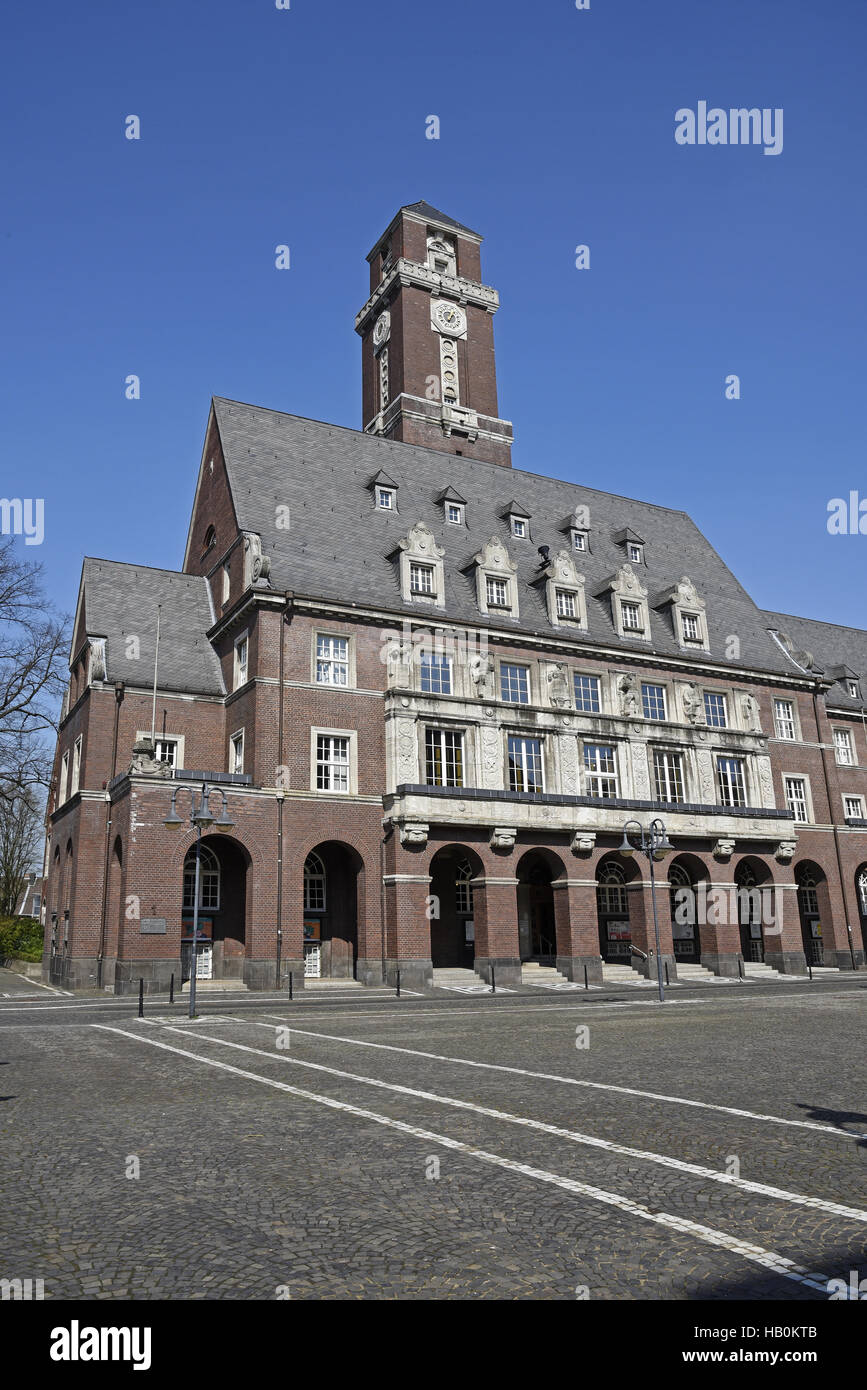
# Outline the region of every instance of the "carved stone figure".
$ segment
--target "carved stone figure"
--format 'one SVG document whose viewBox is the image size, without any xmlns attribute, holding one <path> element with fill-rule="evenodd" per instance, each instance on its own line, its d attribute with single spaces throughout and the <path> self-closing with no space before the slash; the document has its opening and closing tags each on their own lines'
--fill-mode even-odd
<svg viewBox="0 0 867 1390">
<path fill-rule="evenodd" d="M 690 682 L 684 687 L 682 696 L 684 712 L 687 721 L 692 724 L 706 724 L 704 705 L 703 689 L 697 682 Z"/>
<path fill-rule="evenodd" d="M 476 696 L 481 699 L 491 699 L 494 695 L 494 665 L 491 655 L 486 653 L 472 657 L 470 661 L 470 674 Z"/>
<path fill-rule="evenodd" d="M 166 762 L 156 759 L 154 745 L 148 736 L 135 742 L 129 773 L 137 775 L 149 775 L 164 778 L 172 778 L 172 767 Z"/>
<path fill-rule="evenodd" d="M 622 675 L 618 681 L 618 689 L 620 696 L 622 714 L 629 718 L 637 717 L 639 713 L 639 698 L 638 683 L 635 677 L 631 675 Z"/>
<path fill-rule="evenodd" d="M 741 704 L 745 724 L 748 731 L 755 732 L 761 732 L 761 727 L 760 708 L 758 702 L 755 697 L 750 694 L 746 694 L 742 697 Z"/>
<path fill-rule="evenodd" d="M 556 707 L 568 706 L 570 702 L 568 681 L 565 666 L 561 663 L 556 663 L 548 668 L 547 679 L 550 703 Z"/>
<path fill-rule="evenodd" d="M 411 688 L 412 680 L 411 676 L 413 655 L 413 645 L 396 637 L 389 642 L 386 655 L 388 685 L 400 688 Z"/>
</svg>

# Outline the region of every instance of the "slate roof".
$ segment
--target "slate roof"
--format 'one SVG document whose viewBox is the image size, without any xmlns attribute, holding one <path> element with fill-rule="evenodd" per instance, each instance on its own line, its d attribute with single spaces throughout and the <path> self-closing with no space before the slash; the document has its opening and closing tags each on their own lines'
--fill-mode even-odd
<svg viewBox="0 0 867 1390">
<path fill-rule="evenodd" d="M 430 221 L 450 226 L 460 231 L 464 231 L 475 237 L 480 237 L 480 234 L 444 214 L 425 201 L 422 200 L 410 205 L 403 205 L 401 211 L 411 212 Z"/>
<path fill-rule="evenodd" d="M 381 608 L 419 618 L 422 608 L 402 601 L 396 552 L 399 541 L 420 518 L 445 549 L 446 608 L 428 611 L 454 621 L 479 622 L 472 558 L 494 534 L 500 537 L 518 567 L 520 619 L 489 619 L 490 628 L 589 640 L 573 629 L 554 629 L 547 616 L 538 545 L 550 545 L 552 557 L 572 544 L 563 519 L 582 503 L 590 512 L 589 552 L 573 552 L 579 571 L 585 574 L 590 638 L 635 653 L 684 654 L 673 634 L 669 608 L 654 611 L 653 602 L 686 574 L 706 602 L 712 659 L 718 663 L 792 674 L 795 668 L 768 631 L 768 621 L 687 514 L 543 476 L 383 439 L 365 433 L 216 397 L 214 405 L 239 525 L 262 536 L 263 551 L 272 557 L 271 584 L 278 590 Z M 614 632 L 609 596 L 593 596 L 626 558 L 612 537 L 627 525 L 643 538 L 646 564 L 634 567 L 649 592 L 652 643 L 619 638 Z M 398 483 L 398 512 L 375 511 L 369 483 L 380 468 Z M 500 513 L 516 492 L 531 512 L 530 539 L 514 539 Z M 447 524 L 439 497 L 449 485 L 466 497 L 466 527 Z M 275 530 L 275 506 L 290 506 L 290 529 Z M 740 662 L 726 658 L 726 642 L 732 634 L 740 638 Z"/>
<path fill-rule="evenodd" d="M 106 637 L 106 678 L 109 682 L 122 681 L 135 686 L 151 686 L 153 679 L 158 603 L 161 607 L 158 691 L 184 691 L 217 696 L 225 694 L 219 662 L 205 634 L 214 622 L 208 583 L 203 577 L 88 557 L 84 560 L 82 576 L 85 610 L 85 627 L 88 635 Z M 139 637 L 138 660 L 127 655 L 127 637 Z"/>
<path fill-rule="evenodd" d="M 867 692 L 867 631 L 800 617 L 766 611 L 764 615 L 770 627 L 789 637 L 796 649 L 810 653 L 814 660 L 814 670 L 822 671 L 829 677 L 838 676 L 837 682 L 828 693 L 827 701 L 842 708 L 861 709 Z M 850 679 L 859 679 L 862 693 L 857 700 L 847 694 L 845 685 L 846 673 Z"/>
</svg>

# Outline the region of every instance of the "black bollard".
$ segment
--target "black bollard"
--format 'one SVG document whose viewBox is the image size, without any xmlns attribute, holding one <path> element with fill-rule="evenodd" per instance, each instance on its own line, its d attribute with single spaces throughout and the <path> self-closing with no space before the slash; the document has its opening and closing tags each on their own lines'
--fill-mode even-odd
<svg viewBox="0 0 867 1390">
<path fill-rule="evenodd" d="M 491 964 L 491 987 L 492 993 L 496 993 L 495 971 L 495 967 Z"/>
<path fill-rule="evenodd" d="M 144 990 L 143 988 L 144 982 L 142 977 L 140 977 L 138 1010 L 138 1017 L 141 1018 L 144 1016 L 143 1002 L 144 994 Z"/>
<path fill-rule="evenodd" d="M 170 979 L 170 991 L 169 1000 L 170 1004 L 174 1004 L 174 973 L 172 973 Z"/>
<path fill-rule="evenodd" d="M 396 972 L 396 997 L 400 999 L 400 971 L 399 968 Z"/>
<path fill-rule="evenodd" d="M 289 998 L 291 1002 L 293 999 L 293 973 L 291 970 L 289 973 Z"/>
</svg>

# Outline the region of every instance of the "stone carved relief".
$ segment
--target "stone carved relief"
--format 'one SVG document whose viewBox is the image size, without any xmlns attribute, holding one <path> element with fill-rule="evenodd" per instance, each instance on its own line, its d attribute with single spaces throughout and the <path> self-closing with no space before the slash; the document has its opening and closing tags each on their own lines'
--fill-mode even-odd
<svg viewBox="0 0 867 1390">
<path fill-rule="evenodd" d="M 490 725 L 483 725 L 481 731 L 482 775 L 484 788 L 497 789 L 501 786 L 500 775 L 501 771 L 500 762 L 500 741 L 496 726 Z"/>
<path fill-rule="evenodd" d="M 106 677 L 105 644 L 105 638 L 92 638 L 90 642 L 91 654 L 91 679 L 95 681 L 104 681 Z"/>
<path fill-rule="evenodd" d="M 570 844 L 570 848 L 573 854 L 590 854 L 595 847 L 596 841 L 596 832 L 576 831 L 573 835 Z"/>
<path fill-rule="evenodd" d="M 412 687 L 412 666 L 414 650 L 411 643 L 402 641 L 396 634 L 388 643 L 386 650 L 386 662 L 387 682 L 389 687 L 408 688 Z"/>
<path fill-rule="evenodd" d="M 755 697 L 750 694 L 746 694 L 741 697 L 741 708 L 746 729 L 751 732 L 762 732 L 760 709 L 759 704 Z"/>
<path fill-rule="evenodd" d="M 136 742 L 133 748 L 133 755 L 128 774 L 156 776 L 164 779 L 173 777 L 173 770 L 169 764 L 155 758 L 155 748 L 150 738 L 146 737 Z"/>
<path fill-rule="evenodd" d="M 633 788 L 635 798 L 643 800 L 650 799 L 651 795 L 646 743 L 632 743 L 631 748 L 631 753 Z"/>
<path fill-rule="evenodd" d="M 779 842 L 775 854 L 776 859 L 782 863 L 788 863 L 793 858 L 797 848 L 797 840 L 784 840 Z"/>
<path fill-rule="evenodd" d="M 689 682 L 682 687 L 682 700 L 684 712 L 687 721 L 694 725 L 706 725 L 703 687 L 696 682 Z"/>
<path fill-rule="evenodd" d="M 397 721 L 397 757 L 398 769 L 397 778 L 398 784 L 405 783 L 415 783 L 417 776 L 417 747 L 414 721 L 401 719 Z"/>
<path fill-rule="evenodd" d="M 517 828 L 507 827 L 496 827 L 492 829 L 490 837 L 490 843 L 493 848 L 500 849 L 507 849 L 511 850 L 515 845 L 517 834 Z"/>
<path fill-rule="evenodd" d="M 481 655 L 476 655 L 471 658 L 469 664 L 471 680 L 475 695 L 481 699 L 490 699 L 494 697 L 495 691 L 495 675 L 493 658 L 488 653 Z"/>
<path fill-rule="evenodd" d="M 578 777 L 577 744 L 573 735 L 561 736 L 559 740 L 560 772 L 562 791 L 567 794 L 578 794 Z"/>
<path fill-rule="evenodd" d="M 556 707 L 568 707 L 570 703 L 569 685 L 566 668 L 563 663 L 555 663 L 548 666 L 546 680 L 550 704 Z"/>
<path fill-rule="evenodd" d="M 422 846 L 426 845 L 430 826 L 426 823 L 407 821 L 400 825 L 399 829 L 401 844 L 405 846 Z"/>
<path fill-rule="evenodd" d="M 730 858 L 735 848 L 735 839 L 721 838 L 714 843 L 712 850 L 713 856 L 719 860 Z"/>
<path fill-rule="evenodd" d="M 766 808 L 773 808 L 775 804 L 775 797 L 770 757 L 762 756 L 756 759 L 761 792 L 761 805 Z"/>
<path fill-rule="evenodd" d="M 620 698 L 621 712 L 626 718 L 633 718 L 638 716 L 640 712 L 639 686 L 636 677 L 632 675 L 623 675 L 618 679 L 617 686 Z"/>
<path fill-rule="evenodd" d="M 261 537 L 253 533 L 244 533 L 244 590 L 261 583 L 270 584 L 269 578 L 271 566 L 270 557 L 263 553 Z"/>
<path fill-rule="evenodd" d="M 709 750 L 699 749 L 697 755 L 697 764 L 701 804 L 710 805 L 717 803 L 714 788 L 712 755 Z"/>
</svg>

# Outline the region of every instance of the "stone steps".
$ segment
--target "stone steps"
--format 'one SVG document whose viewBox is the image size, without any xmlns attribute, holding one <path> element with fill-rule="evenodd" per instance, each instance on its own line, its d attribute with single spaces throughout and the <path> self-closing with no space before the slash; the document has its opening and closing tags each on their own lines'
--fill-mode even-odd
<svg viewBox="0 0 867 1390">
<path fill-rule="evenodd" d="M 441 967 L 432 969 L 432 980 L 435 987 L 479 985 L 484 983 L 474 970 L 468 968 L 454 967 Z"/>
<path fill-rule="evenodd" d="M 248 992 L 248 986 L 240 979 L 213 979 L 209 980 L 196 980 L 196 991 L 197 995 L 204 993 L 239 992 Z M 182 985 L 180 992 L 184 994 L 189 994 L 190 984 L 189 980 Z"/>
<path fill-rule="evenodd" d="M 603 962 L 602 967 L 603 984 L 608 985 L 625 984 L 646 986 L 654 983 L 654 981 L 649 981 L 634 968 L 626 965 Z"/>
<path fill-rule="evenodd" d="M 554 967 L 542 965 L 534 961 L 522 963 L 522 983 L 526 985 L 546 985 L 565 984 L 569 983 L 566 977 Z"/>
<path fill-rule="evenodd" d="M 677 962 L 677 978 L 679 983 L 706 982 L 704 983 L 717 982 L 720 978 L 711 971 L 699 964 L 691 962 Z"/>
</svg>

